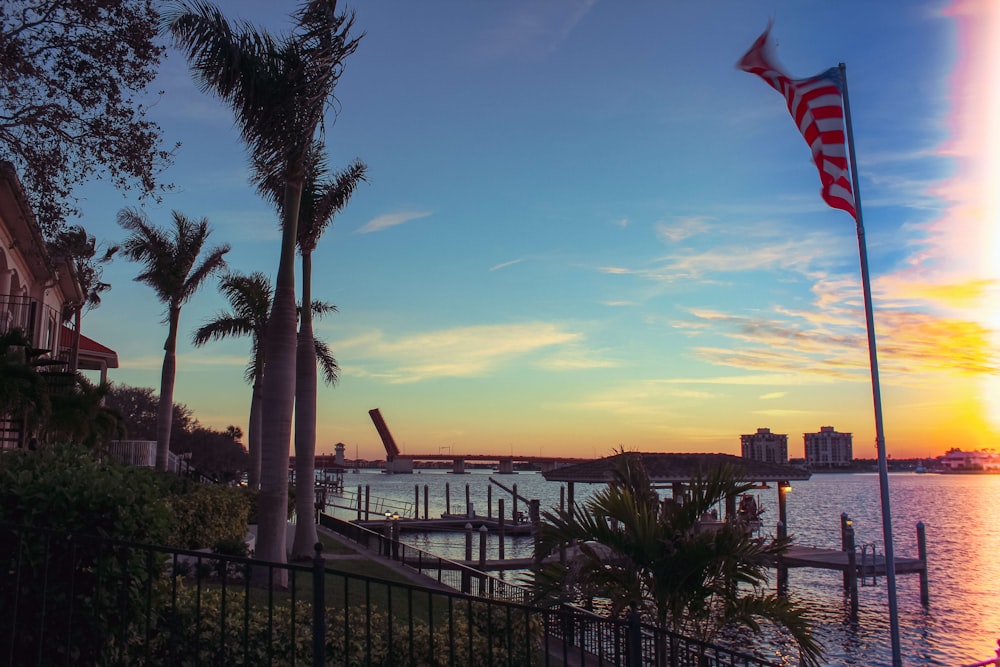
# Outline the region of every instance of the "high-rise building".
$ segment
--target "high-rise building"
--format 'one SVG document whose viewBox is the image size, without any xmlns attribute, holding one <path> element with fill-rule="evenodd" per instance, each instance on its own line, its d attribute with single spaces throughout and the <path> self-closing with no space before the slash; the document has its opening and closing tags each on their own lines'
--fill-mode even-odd
<svg viewBox="0 0 1000 667">
<path fill-rule="evenodd" d="M 833 426 L 822 426 L 818 433 L 804 433 L 805 460 L 807 465 L 814 467 L 840 467 L 849 465 L 853 462 L 852 439 L 852 433 L 838 433 Z"/>
<path fill-rule="evenodd" d="M 758 428 L 755 434 L 747 434 L 741 435 L 741 447 L 742 457 L 751 460 L 773 463 L 788 463 L 787 434 L 772 434 L 769 428 Z"/>
</svg>

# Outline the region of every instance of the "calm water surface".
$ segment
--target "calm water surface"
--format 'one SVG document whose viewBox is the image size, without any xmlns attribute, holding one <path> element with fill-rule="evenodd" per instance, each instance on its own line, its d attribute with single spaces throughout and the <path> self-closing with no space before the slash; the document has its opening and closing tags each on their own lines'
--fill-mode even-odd
<svg viewBox="0 0 1000 667">
<path fill-rule="evenodd" d="M 897 557 L 917 557 L 916 524 L 922 520 L 926 527 L 929 558 L 930 606 L 924 609 L 919 600 L 919 577 L 915 574 L 897 574 L 897 593 L 904 664 L 955 666 L 994 657 L 1000 632 L 1000 475 L 897 474 L 889 475 L 894 544 Z M 884 577 L 859 590 L 860 608 L 857 624 L 850 622 L 840 572 L 792 568 L 789 579 L 791 592 L 808 606 L 818 621 L 818 632 L 827 649 L 829 666 L 891 666 L 887 595 Z M 796 483 L 788 498 L 789 530 L 799 544 L 832 548 L 840 547 L 839 516 L 844 511 L 854 520 L 858 545 L 874 543 L 879 554 L 884 553 L 878 475 L 872 474 L 817 474 L 808 481 Z M 465 513 L 466 486 L 477 514 L 487 514 L 488 471 L 474 471 L 463 476 L 428 470 L 411 475 L 391 475 L 366 471 L 344 475 L 349 496 L 369 485 L 372 497 L 389 498 L 395 503 L 385 508 L 412 517 L 416 486 L 423 514 L 424 486 L 428 488 L 430 516 L 438 516 L 446 510 L 445 489 L 450 489 L 451 513 Z M 539 499 L 543 509 L 559 506 L 561 484 L 546 482 L 539 473 L 524 473 L 491 476 L 507 487 L 516 484 L 522 496 Z M 404 535 L 406 542 L 444 556 L 461 557 L 465 546 L 462 533 Z M 773 489 L 758 492 L 766 511 L 764 517 L 772 533 L 777 519 L 777 492 Z M 531 538 L 507 539 L 506 556 L 528 556 L 531 552 Z M 510 513 L 511 497 L 495 485 L 492 492 L 493 514 L 501 497 Z M 578 502 L 598 487 L 578 484 L 574 493 Z M 497 557 L 497 544 L 489 545 L 489 557 Z M 478 537 L 473 549 L 478 555 Z"/>
</svg>

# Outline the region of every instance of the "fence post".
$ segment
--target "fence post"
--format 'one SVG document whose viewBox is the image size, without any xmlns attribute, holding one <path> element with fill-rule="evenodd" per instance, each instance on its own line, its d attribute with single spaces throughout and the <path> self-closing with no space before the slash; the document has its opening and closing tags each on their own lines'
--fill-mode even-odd
<svg viewBox="0 0 1000 667">
<path fill-rule="evenodd" d="M 632 607 L 628 614 L 627 636 L 626 647 L 626 667 L 639 667 L 643 664 L 642 655 L 641 626 L 641 621 L 640 616 L 636 608 Z"/>
<path fill-rule="evenodd" d="M 322 544 L 318 542 L 314 545 L 315 553 L 313 564 L 313 667 L 323 667 L 325 663 L 325 566 L 322 554 Z"/>
</svg>

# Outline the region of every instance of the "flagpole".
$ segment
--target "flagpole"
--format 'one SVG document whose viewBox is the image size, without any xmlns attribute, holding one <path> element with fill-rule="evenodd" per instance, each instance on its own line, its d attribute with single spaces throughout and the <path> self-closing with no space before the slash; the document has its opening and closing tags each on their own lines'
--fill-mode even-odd
<svg viewBox="0 0 1000 667">
<path fill-rule="evenodd" d="M 861 205 L 858 174 L 856 160 L 845 64 L 840 62 L 839 67 L 843 90 L 845 121 L 855 205 L 857 231 L 866 318 L 875 421 L 883 530 L 885 549 L 885 562 L 889 609 L 893 667 L 902 667 L 896 588 L 894 551 L 892 535 L 886 449 L 884 433 L 871 292 L 869 272 Z"/>
</svg>

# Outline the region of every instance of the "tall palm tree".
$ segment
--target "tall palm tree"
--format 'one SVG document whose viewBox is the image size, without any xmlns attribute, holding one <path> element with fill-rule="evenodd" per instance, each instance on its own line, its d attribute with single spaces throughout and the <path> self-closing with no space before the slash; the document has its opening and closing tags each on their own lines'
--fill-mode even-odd
<svg viewBox="0 0 1000 667">
<path fill-rule="evenodd" d="M 576 602 L 596 598 L 606 600 L 614 617 L 634 610 L 669 631 L 711 642 L 719 633 L 741 627 L 757 632 L 762 622 L 787 631 L 798 645 L 803 665 L 819 665 L 823 649 L 811 634 L 809 618 L 801 607 L 784 597 L 763 592 L 768 577 L 766 561 L 784 551 L 788 539 L 754 538 L 742 526 L 730 521 L 715 529 L 701 529 L 701 518 L 726 499 L 748 491 L 753 485 L 737 481 L 734 471 L 723 467 L 698 474 L 687 487 L 683 501 L 660 501 L 638 455 L 621 452 L 615 460 L 614 481 L 580 506 L 545 513 L 539 536 L 539 555 L 572 551 L 572 558 L 539 566 L 534 574 L 533 586 L 538 599 Z"/>
<path fill-rule="evenodd" d="M 357 159 L 347 168 L 335 174 L 330 175 L 321 146 L 314 145 L 307 156 L 307 167 L 300 205 L 297 240 L 301 258 L 302 292 L 296 360 L 295 423 L 294 437 L 295 455 L 295 480 L 314 480 L 315 464 L 317 411 L 317 360 L 316 347 L 309 342 L 314 340 L 311 280 L 312 255 L 322 235 L 337 213 L 344 209 L 360 182 L 366 180 L 367 166 Z M 300 519 L 312 516 L 312 498 L 303 493 L 296 493 L 296 506 L 297 520 L 292 550 L 293 557 L 310 558 L 317 537 L 315 522 Z M 272 177 L 262 180 L 259 191 L 281 210 L 282 205 L 280 180 Z"/>
<path fill-rule="evenodd" d="M 173 395 L 176 367 L 176 344 L 181 308 L 197 291 L 206 279 L 226 266 L 224 256 L 231 248 L 228 244 L 209 249 L 203 257 L 202 252 L 210 232 L 208 220 L 192 221 L 177 211 L 173 211 L 173 228 L 166 231 L 152 225 L 141 211 L 127 208 L 119 212 L 117 221 L 122 228 L 131 233 L 122 245 L 122 252 L 128 259 L 144 264 L 144 270 L 134 279 L 150 286 L 167 308 L 168 335 L 165 342 L 158 410 L 156 468 L 164 472 L 167 467 L 172 417 Z"/>
<path fill-rule="evenodd" d="M 223 277 L 219 285 L 219 290 L 229 301 L 231 308 L 230 312 L 221 312 L 197 329 L 193 337 L 194 345 L 201 346 L 210 341 L 242 336 L 251 336 L 251 358 L 245 371 L 245 379 L 252 384 L 251 402 L 248 433 L 248 451 L 249 455 L 248 484 L 251 488 L 259 488 L 262 397 L 265 375 L 264 345 L 273 292 L 269 279 L 260 271 L 247 275 L 232 272 Z M 322 341 L 314 341 L 313 347 L 323 364 L 324 372 L 328 382 L 335 382 L 338 371 L 335 361 Z M 333 306 L 319 302 L 313 306 L 323 313 L 335 310 Z"/>
<path fill-rule="evenodd" d="M 247 336 L 251 337 L 251 358 L 246 368 L 244 376 L 252 385 L 248 430 L 248 485 L 254 489 L 259 489 L 261 466 L 261 443 L 262 391 L 264 380 L 264 344 L 269 314 L 273 298 L 273 292 L 270 281 L 261 271 L 249 274 L 231 273 L 223 277 L 219 285 L 219 290 L 228 300 L 231 308 L 230 312 L 221 312 L 197 329 L 193 337 L 193 344 L 200 347 L 211 340 L 220 340 L 231 337 Z"/>
<path fill-rule="evenodd" d="M 174 10 L 163 13 L 164 24 L 187 57 L 199 83 L 231 105 L 251 157 L 257 181 L 275 175 L 283 181 L 282 241 L 265 354 L 270 368 L 263 392 L 267 409 L 262 426 L 259 528 L 256 554 L 263 560 L 286 561 L 287 471 L 295 386 L 296 323 L 294 258 L 300 202 L 308 152 L 315 141 L 346 57 L 356 50 L 359 38 L 348 38 L 353 24 L 353 14 L 337 14 L 337 0 L 309 0 L 293 15 L 298 24 L 292 34 L 279 40 L 246 24 L 234 29 L 217 8 L 203 2 L 182 3 Z"/>
</svg>

